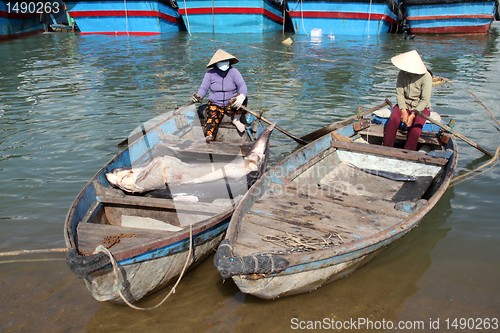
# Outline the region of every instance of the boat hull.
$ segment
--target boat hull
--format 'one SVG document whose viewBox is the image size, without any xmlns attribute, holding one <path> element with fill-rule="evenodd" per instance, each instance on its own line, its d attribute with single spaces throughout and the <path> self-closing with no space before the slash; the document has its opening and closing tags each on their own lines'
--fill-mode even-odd
<svg viewBox="0 0 500 333">
<path fill-rule="evenodd" d="M 6 1 L 0 1 L 0 40 L 27 36 L 44 32 L 43 24 L 40 21 L 40 14 L 32 13 L 15 13 L 6 6 Z"/>
<path fill-rule="evenodd" d="M 123 277 L 127 277 L 125 281 L 120 280 L 121 292 L 129 302 L 134 302 L 155 291 L 166 287 L 177 279 L 185 264 L 191 269 L 204 260 L 218 245 L 222 239 L 230 218 L 226 218 L 212 229 L 193 236 L 193 244 L 197 244 L 192 249 L 189 261 L 187 257 L 189 250 L 189 239 L 185 239 L 178 243 L 141 254 L 142 261 L 138 260 L 125 260 L 117 263 L 120 268 L 120 273 Z M 84 278 L 86 286 L 96 300 L 123 304 L 123 300 L 115 288 L 115 277 L 113 268 L 109 267 L 91 274 Z"/>
<path fill-rule="evenodd" d="M 340 35 L 370 35 L 385 34 L 390 32 L 397 27 L 396 3 L 391 7 L 387 2 L 369 1 L 352 2 L 348 1 L 304 1 L 294 6 L 290 5 L 290 15 L 295 33 L 300 34 L 311 34 L 312 29 L 321 29 L 323 34 Z"/>
<path fill-rule="evenodd" d="M 238 1 L 224 0 L 226 1 L 216 0 L 212 2 L 203 0 L 187 0 L 178 2 L 179 7 L 179 11 L 189 32 L 194 33 L 257 33 L 273 31 L 280 31 L 283 27 L 283 6 L 277 2 L 272 0 L 248 0 Z"/>
<path fill-rule="evenodd" d="M 78 1 L 66 2 L 70 16 L 74 19 L 80 30 L 80 34 L 112 34 L 121 35 L 125 34 L 150 35 L 179 31 L 182 27 L 180 16 L 176 8 L 171 7 L 173 3 L 161 0 L 156 1 Z"/>
<path fill-rule="evenodd" d="M 380 140 L 383 136 L 383 126 L 377 124 L 373 118 L 369 131 L 356 130 L 354 124 L 346 126 L 301 148 L 270 169 L 255 183 L 236 208 L 228 228 L 226 239 L 221 243 L 213 262 L 223 278 L 231 277 L 241 291 L 265 299 L 270 299 L 313 291 L 325 284 L 340 279 L 371 260 L 393 243 L 415 228 L 440 199 L 448 187 L 455 171 L 458 158 L 456 139 L 451 139 L 445 143 L 432 138 L 428 131 L 429 139 L 421 137 L 419 143 L 431 145 L 435 148 L 430 154 L 380 146 Z M 362 169 L 353 172 L 352 165 L 362 165 L 366 168 L 389 171 L 368 174 Z M 415 178 L 390 178 L 405 173 Z M 333 245 L 326 245 L 331 239 L 335 240 Z M 357 137 L 362 143 L 352 142 Z"/>
<path fill-rule="evenodd" d="M 496 2 L 492 1 L 488 1 L 452 2 L 442 3 L 435 1 L 423 1 L 421 2 L 411 1 L 405 3 L 406 21 L 409 26 L 409 32 L 413 34 L 426 33 L 442 33 L 459 34 L 486 34 L 494 18 L 496 7 Z"/>
<path fill-rule="evenodd" d="M 163 194 L 156 196 L 128 195 L 110 185 L 106 177 L 107 173 L 116 169 L 145 164 L 154 159 L 156 155 L 163 156 L 168 153 L 201 162 L 212 160 L 220 164 L 243 157 L 243 152 L 252 145 L 252 137 L 260 137 L 253 142 L 261 146 L 265 139 L 264 159 L 259 163 L 259 177 L 267 166 L 269 146 L 269 130 L 265 136 L 260 136 L 264 131 L 262 124 L 252 116 L 247 116 L 247 124 L 256 125 L 254 130 L 248 126 L 247 131 L 235 137 L 236 128 L 220 128 L 228 137 L 227 141 L 220 141 L 207 144 L 204 140 L 199 108 L 185 106 L 172 113 L 160 116 L 142 131 L 133 133 L 129 138 L 127 148 L 118 154 L 96 173 L 79 194 L 70 208 L 66 217 L 64 235 L 67 248 L 67 261 L 70 268 L 78 277 L 83 279 L 95 300 L 121 303 L 134 302 L 153 292 L 166 286 L 181 275 L 184 265 L 189 270 L 208 256 L 223 238 L 235 206 L 236 196 L 248 191 L 248 184 L 224 179 L 206 184 L 213 191 L 217 191 L 217 185 L 224 185 L 224 192 L 217 193 L 216 200 L 188 202 L 172 200 Z M 136 219 L 133 225 L 125 223 L 129 218 Z M 144 225 L 155 220 L 156 226 Z M 112 257 L 116 262 L 116 269 L 112 264 Z M 103 250 L 101 246 L 106 246 L 110 252 Z"/>
</svg>

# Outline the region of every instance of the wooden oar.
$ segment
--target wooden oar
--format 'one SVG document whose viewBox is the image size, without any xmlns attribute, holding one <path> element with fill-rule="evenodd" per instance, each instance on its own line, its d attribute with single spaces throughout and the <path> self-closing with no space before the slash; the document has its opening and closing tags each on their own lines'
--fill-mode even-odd
<svg viewBox="0 0 500 333">
<path fill-rule="evenodd" d="M 345 120 L 337 122 L 319 129 L 313 132 L 301 137 L 302 140 L 310 142 L 316 140 L 316 139 L 336 130 L 347 125 L 352 122 L 387 105 L 392 105 L 388 99 L 384 99 L 387 101 L 383 103 L 368 110 L 362 112 Z"/>
<path fill-rule="evenodd" d="M 284 134 L 291 138 L 295 141 L 303 145 L 307 145 L 309 143 L 304 140 L 300 138 L 299 138 L 276 125 L 275 128 L 282 132 Z M 261 115 L 258 114 L 250 110 L 246 107 L 242 105 L 241 108 L 247 112 L 251 114 L 257 118 L 269 124 L 273 124 L 272 123 Z"/>
<path fill-rule="evenodd" d="M 140 132 L 136 132 L 131 135 L 117 144 L 116 147 L 121 147 L 128 146 L 129 143 L 134 141 L 150 132 L 153 128 L 151 128 L 145 129 L 142 124 L 142 129 Z M 181 110 L 186 107 L 195 104 L 193 103 L 195 102 L 191 101 L 184 105 L 179 108 L 178 108 L 172 113 L 171 117 L 173 117 L 179 114 L 180 110 Z"/>
<path fill-rule="evenodd" d="M 439 123 L 428 116 L 419 111 L 415 110 L 415 114 L 420 116 L 450 133 L 461 139 L 473 147 L 477 149 L 483 153 L 493 158 L 493 154 L 478 145 L 471 140 L 459 133 L 451 129 L 448 125 Z"/>
</svg>

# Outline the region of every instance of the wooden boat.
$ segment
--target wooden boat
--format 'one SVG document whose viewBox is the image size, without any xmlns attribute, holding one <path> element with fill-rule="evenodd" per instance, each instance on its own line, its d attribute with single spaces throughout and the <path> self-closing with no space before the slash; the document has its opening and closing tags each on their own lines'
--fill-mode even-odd
<svg viewBox="0 0 500 333">
<path fill-rule="evenodd" d="M 131 34 L 138 35 L 154 35 L 171 32 L 177 32 L 184 29 L 178 10 L 176 2 L 168 0 L 129 1 L 113 0 L 98 1 L 88 0 L 72 0 L 65 3 L 68 9 L 69 14 L 76 22 L 80 30 L 80 34 L 96 34 L 127 35 Z"/>
<path fill-rule="evenodd" d="M 242 0 L 231 2 L 216 0 L 209 2 L 190 0 L 178 1 L 180 14 L 188 31 L 192 33 L 259 33 L 273 31 L 282 31 L 284 22 L 284 6 L 283 1 L 275 0 Z"/>
<path fill-rule="evenodd" d="M 179 276 L 184 265 L 189 263 L 189 268 L 198 263 L 211 253 L 222 239 L 236 205 L 253 181 L 250 176 L 258 178 L 259 174 L 253 174 L 241 180 L 222 179 L 205 184 L 204 192 L 212 195 L 203 197 L 196 202 L 177 201 L 175 196 L 193 190 L 187 185 L 179 185 L 142 194 L 129 193 L 110 186 L 106 176 L 109 171 L 125 167 L 146 164 L 158 156 L 170 155 L 189 163 L 210 163 L 214 166 L 237 160 L 249 152 L 256 144 L 265 140 L 264 157 L 259 166 L 260 175 L 265 169 L 268 158 L 268 129 L 264 130 L 260 122 L 250 115 L 246 116 L 247 130 L 240 134 L 228 118 L 220 124 L 217 141 L 206 143 L 202 132 L 203 108 L 186 106 L 153 121 L 152 126 L 131 136 L 130 144 L 103 167 L 85 186 L 76 198 L 69 210 L 66 218 L 64 234 L 67 248 L 67 262 L 73 272 L 84 281 L 92 295 L 99 301 L 124 302 L 124 298 L 129 302 L 137 301 L 147 294 L 166 286 L 175 278 Z M 105 246 L 117 263 L 117 269 L 113 270 L 111 258 L 108 253 L 95 252 L 99 246 Z M 192 241 L 191 256 L 187 262 L 190 242 Z M 116 283 L 114 274 L 119 275 Z"/>
<path fill-rule="evenodd" d="M 299 149 L 265 173 L 246 194 L 233 214 L 226 236 L 217 250 L 214 263 L 223 278 L 231 277 L 242 292 L 262 298 L 269 299 L 311 291 L 329 282 L 342 278 L 373 258 L 389 245 L 402 237 L 416 226 L 436 204 L 448 187 L 456 168 L 458 156 L 456 140 L 448 135 L 441 136 L 437 131 L 423 131 L 418 148 L 424 147 L 428 153 L 381 146 L 383 135 L 383 124 L 372 122 L 371 118 L 350 124 Z M 401 147 L 406 138 L 402 133 L 398 133 L 396 145 Z"/>
<path fill-rule="evenodd" d="M 498 12 L 498 2 L 495 0 L 478 1 L 472 0 L 403 0 L 402 3 L 405 13 L 404 17 L 409 28 L 409 32 L 413 34 L 424 33 L 441 33 L 464 34 L 486 34 L 491 24 Z"/>
<path fill-rule="evenodd" d="M 292 1 L 288 3 L 290 17 L 296 34 L 309 34 L 314 37 L 316 31 L 320 31 L 319 35 L 323 34 L 327 35 L 368 35 L 385 34 L 390 32 L 397 28 L 399 8 L 398 1 L 388 1 L 384 0 L 372 1 L 367 0 L 359 1 L 327 0 L 328 1 L 310 0 L 303 0 L 299 2 Z"/>
</svg>

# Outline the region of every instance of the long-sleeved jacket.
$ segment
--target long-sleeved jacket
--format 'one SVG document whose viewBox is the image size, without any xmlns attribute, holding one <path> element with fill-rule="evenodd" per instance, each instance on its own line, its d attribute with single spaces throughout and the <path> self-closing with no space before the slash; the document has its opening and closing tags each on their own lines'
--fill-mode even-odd
<svg viewBox="0 0 500 333">
<path fill-rule="evenodd" d="M 222 106 L 227 105 L 230 99 L 238 95 L 238 93 L 243 94 L 247 97 L 247 86 L 240 72 L 236 68 L 230 67 L 225 73 L 216 67 L 214 67 L 206 73 L 197 93 L 203 98 L 210 89 L 209 97 L 209 101 L 217 105 Z"/>
<path fill-rule="evenodd" d="M 396 85 L 397 89 L 397 103 L 400 109 L 416 110 L 421 111 L 427 108 L 431 107 L 432 75 L 428 72 L 424 74 L 414 74 L 404 71 L 400 71 L 398 75 Z"/>
</svg>

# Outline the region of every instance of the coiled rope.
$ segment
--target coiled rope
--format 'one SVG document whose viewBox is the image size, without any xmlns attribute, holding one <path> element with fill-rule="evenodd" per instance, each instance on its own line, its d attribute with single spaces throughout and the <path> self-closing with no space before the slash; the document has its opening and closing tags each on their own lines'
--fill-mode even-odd
<svg viewBox="0 0 500 333">
<path fill-rule="evenodd" d="M 190 242 L 189 249 L 185 263 L 177 281 L 170 291 L 162 301 L 156 305 L 152 307 L 146 308 L 142 308 L 134 305 L 127 300 L 122 293 L 118 284 L 119 282 L 119 273 L 118 265 L 116 261 L 111 253 L 108 249 L 101 245 L 96 248 L 96 252 L 102 252 L 108 255 L 111 261 L 113 269 L 114 281 L 114 288 L 118 293 L 121 299 L 130 307 L 136 310 L 145 311 L 153 310 L 159 307 L 174 293 L 177 286 L 180 282 L 183 276 L 188 265 L 189 261 L 191 257 L 192 247 L 192 225 L 190 225 Z"/>
</svg>

